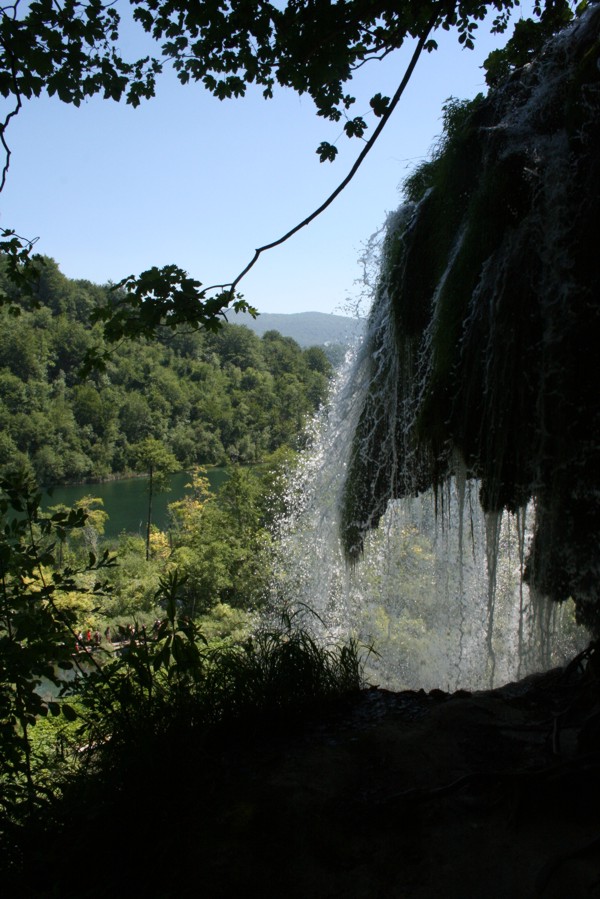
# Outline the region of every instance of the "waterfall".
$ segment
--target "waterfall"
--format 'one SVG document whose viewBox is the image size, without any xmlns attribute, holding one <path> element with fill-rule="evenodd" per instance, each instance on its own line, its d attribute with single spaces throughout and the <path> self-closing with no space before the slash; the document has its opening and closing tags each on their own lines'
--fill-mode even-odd
<svg viewBox="0 0 600 899">
<path fill-rule="evenodd" d="M 388 218 L 367 335 L 336 385 L 328 408 L 314 427 L 312 450 L 302 460 L 291 488 L 289 517 L 282 523 L 274 595 L 329 636 L 355 636 L 374 647 L 368 674 L 378 684 L 395 687 L 473 688 L 498 684 L 561 661 L 578 646 L 575 616 L 600 637 L 600 393 L 597 386 L 597 355 L 600 342 L 600 264 L 596 238 L 600 209 L 600 6 L 596 4 L 547 44 L 534 62 L 517 71 L 487 97 L 473 102 L 413 184 L 410 200 Z"/>
<path fill-rule="evenodd" d="M 532 503 L 514 513 L 483 513 L 479 500 L 480 485 L 456 464 L 456 474 L 438 489 L 391 501 L 376 526 L 369 529 L 360 558 L 348 560 L 341 534 L 343 494 L 357 423 L 371 384 L 368 335 L 335 381 L 328 407 L 313 421 L 311 440 L 288 484 L 288 513 L 279 523 L 271 608 L 277 613 L 284 609 L 326 642 L 355 637 L 364 648 L 367 681 L 388 689 L 477 689 L 497 685 L 566 661 L 586 638 L 575 624 L 572 604 L 561 608 L 532 598 L 522 578 L 535 515 Z M 371 330 L 384 326 L 385 312 L 380 309 L 380 318 L 371 318 Z"/>
</svg>

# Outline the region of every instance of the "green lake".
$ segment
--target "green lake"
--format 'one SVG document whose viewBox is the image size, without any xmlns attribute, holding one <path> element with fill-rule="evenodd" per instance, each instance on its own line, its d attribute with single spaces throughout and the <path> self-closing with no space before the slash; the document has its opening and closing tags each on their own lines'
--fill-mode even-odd
<svg viewBox="0 0 600 899">
<path fill-rule="evenodd" d="M 51 496 L 44 495 L 42 504 L 45 511 L 52 505 L 64 504 L 69 507 L 85 496 L 100 497 L 103 501 L 105 510 L 109 516 L 105 529 L 105 536 L 110 539 L 118 536 L 121 532 L 145 534 L 148 497 L 148 478 L 128 478 L 101 483 L 93 483 L 71 486 L 58 486 L 53 488 Z M 180 499 L 187 493 L 186 486 L 190 480 L 190 473 L 183 471 L 170 476 L 170 491 L 153 494 L 152 521 L 163 530 L 168 524 L 168 504 Z M 206 473 L 212 490 L 217 490 L 227 478 L 227 470 L 223 468 L 209 468 Z"/>
</svg>

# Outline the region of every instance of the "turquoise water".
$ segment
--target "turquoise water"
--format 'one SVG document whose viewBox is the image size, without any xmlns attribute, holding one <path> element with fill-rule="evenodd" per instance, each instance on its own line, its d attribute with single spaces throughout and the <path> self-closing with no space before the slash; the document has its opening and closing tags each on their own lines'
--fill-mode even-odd
<svg viewBox="0 0 600 899">
<path fill-rule="evenodd" d="M 100 497 L 103 501 L 105 510 L 109 516 L 105 529 L 105 536 L 110 539 L 116 537 L 123 531 L 130 533 L 145 533 L 148 500 L 148 478 L 127 478 L 108 482 L 55 487 L 51 496 L 44 495 L 42 505 L 45 510 L 54 505 L 63 504 L 69 507 L 85 496 Z M 170 476 L 170 492 L 154 493 L 153 502 L 152 521 L 163 530 L 168 524 L 168 504 L 182 498 L 188 491 L 185 486 L 190 480 L 190 474 L 186 472 L 179 472 Z M 212 468 L 207 470 L 207 476 L 212 490 L 217 490 L 227 478 L 227 470 L 223 468 Z"/>
</svg>

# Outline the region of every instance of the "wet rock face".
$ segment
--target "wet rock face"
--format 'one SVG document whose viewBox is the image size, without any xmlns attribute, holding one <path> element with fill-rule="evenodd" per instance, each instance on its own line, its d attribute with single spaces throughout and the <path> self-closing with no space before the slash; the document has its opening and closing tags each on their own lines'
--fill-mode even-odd
<svg viewBox="0 0 600 899">
<path fill-rule="evenodd" d="M 390 499 L 437 487 L 460 468 L 481 483 L 481 501 L 485 511 L 515 510 L 533 499 L 536 506 L 536 528 L 526 573 L 530 586 L 558 601 L 574 597 L 581 620 L 597 631 L 600 627 L 600 391 L 598 387 L 598 348 L 600 344 L 600 255 L 597 237 L 600 207 L 600 9 L 596 7 L 550 43 L 535 62 L 518 72 L 477 106 L 435 170 L 422 200 L 391 217 L 369 338 L 370 383 L 355 437 L 344 497 L 343 526 L 348 556 L 359 554 L 366 528 L 376 525 Z"/>
</svg>

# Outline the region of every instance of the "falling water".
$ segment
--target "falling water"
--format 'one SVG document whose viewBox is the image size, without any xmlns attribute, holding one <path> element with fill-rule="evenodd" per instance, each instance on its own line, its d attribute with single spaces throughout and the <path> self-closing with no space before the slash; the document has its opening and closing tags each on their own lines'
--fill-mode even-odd
<svg viewBox="0 0 600 899">
<path fill-rule="evenodd" d="M 416 199 L 388 218 L 366 338 L 337 380 L 329 406 L 314 424 L 313 441 L 290 485 L 289 516 L 281 523 L 274 598 L 305 617 L 324 638 L 353 636 L 375 649 L 368 660 L 370 680 L 386 687 L 476 688 L 499 684 L 566 660 L 586 637 L 575 628 L 571 596 L 581 619 L 597 629 L 600 420 L 596 374 L 600 321 L 597 299 L 600 283 L 597 248 L 591 236 L 597 230 L 600 132 L 600 76 L 597 60 L 600 7 L 596 4 L 546 46 L 535 62 L 516 73 L 479 104 L 446 148 L 442 166 L 431 168 Z"/>
<path fill-rule="evenodd" d="M 295 614 L 324 641 L 356 637 L 365 648 L 367 681 L 389 689 L 476 689 L 504 683 L 540 669 L 565 662 L 579 646 L 583 636 L 574 623 L 573 610 L 532 597 L 522 578 L 535 512 L 532 504 L 514 514 L 484 514 L 480 509 L 478 483 L 459 472 L 440 489 L 390 502 L 378 526 L 368 533 L 362 556 L 355 564 L 347 562 L 340 537 L 340 504 L 355 426 L 367 390 L 365 341 L 337 378 L 329 404 L 313 424 L 311 447 L 304 453 L 289 486 L 289 514 L 280 522 L 272 604 Z"/>
</svg>

